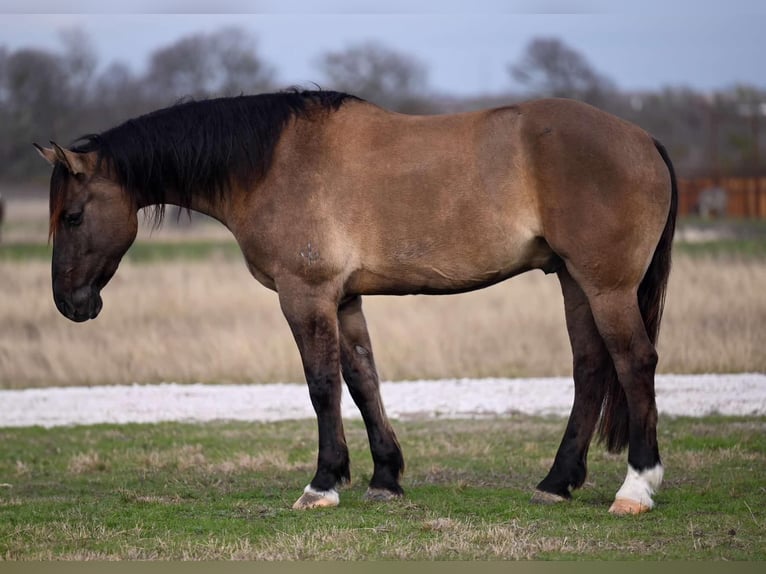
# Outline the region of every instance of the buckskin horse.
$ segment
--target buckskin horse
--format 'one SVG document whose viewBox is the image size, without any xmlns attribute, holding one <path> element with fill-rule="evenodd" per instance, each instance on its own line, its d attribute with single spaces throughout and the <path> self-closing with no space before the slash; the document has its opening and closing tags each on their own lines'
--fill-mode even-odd
<svg viewBox="0 0 766 574">
<path fill-rule="evenodd" d="M 664 474 L 656 437 L 657 414 L 654 390 L 657 337 L 667 284 L 677 208 L 676 178 L 665 148 L 642 129 L 580 102 L 562 99 L 537 100 L 501 108 L 453 115 L 415 116 L 393 113 L 350 95 L 327 91 L 288 92 L 184 102 L 128 121 L 101 134 L 84 136 L 69 148 L 34 146 L 53 167 L 50 185 L 50 233 L 53 242 L 52 279 L 54 301 L 61 314 L 76 322 L 96 318 L 102 307 L 101 292 L 137 235 L 137 209 L 155 205 L 158 224 L 168 204 L 206 213 L 222 222 L 238 241 L 251 275 L 276 293 L 298 347 L 318 425 L 317 472 L 293 507 L 301 509 L 339 505 L 338 487 L 350 479 L 349 459 L 340 412 L 341 380 L 346 383 L 366 425 L 374 468 L 365 498 L 382 501 L 402 496 L 403 455 L 381 401 L 378 376 L 362 308 L 362 295 L 449 294 L 479 289 L 536 268 L 557 275 L 563 293 L 567 326 L 573 352 L 574 402 L 566 430 L 550 471 L 535 489 L 534 502 L 557 502 L 571 498 L 571 491 L 585 483 L 587 450 L 596 429 L 610 451 L 628 450 L 628 474 L 609 511 L 619 515 L 648 512 Z"/>
</svg>

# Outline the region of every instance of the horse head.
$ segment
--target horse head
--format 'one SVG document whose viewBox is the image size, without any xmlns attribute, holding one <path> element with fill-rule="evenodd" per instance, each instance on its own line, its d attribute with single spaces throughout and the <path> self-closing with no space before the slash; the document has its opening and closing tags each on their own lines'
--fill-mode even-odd
<svg viewBox="0 0 766 574">
<path fill-rule="evenodd" d="M 65 149 L 52 142 L 52 149 L 34 144 L 41 156 L 53 166 L 50 187 L 50 237 L 53 241 L 52 272 L 52 285 L 55 304 L 60 312 L 72 321 L 80 322 L 95 318 L 102 308 L 101 290 L 116 272 L 120 261 L 136 237 L 137 229 L 137 210 L 134 203 L 115 180 L 106 161 L 101 161 L 96 151 L 76 151 Z"/>
</svg>

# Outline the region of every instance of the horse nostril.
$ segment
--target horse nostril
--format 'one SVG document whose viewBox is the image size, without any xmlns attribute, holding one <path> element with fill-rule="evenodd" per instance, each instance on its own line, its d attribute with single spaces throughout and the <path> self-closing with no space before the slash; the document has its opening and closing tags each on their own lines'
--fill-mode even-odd
<svg viewBox="0 0 766 574">
<path fill-rule="evenodd" d="M 72 317 L 74 314 L 74 308 L 73 304 L 63 297 L 56 298 L 56 305 L 61 313 L 68 317 Z"/>
</svg>

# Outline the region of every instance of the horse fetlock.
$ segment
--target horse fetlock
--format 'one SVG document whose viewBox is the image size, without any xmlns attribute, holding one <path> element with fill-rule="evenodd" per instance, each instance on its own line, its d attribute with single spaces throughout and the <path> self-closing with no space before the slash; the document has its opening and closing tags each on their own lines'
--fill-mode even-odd
<svg viewBox="0 0 766 574">
<path fill-rule="evenodd" d="M 376 469 L 369 482 L 369 487 L 373 489 L 378 489 L 387 490 L 401 494 L 403 491 L 399 483 L 399 481 L 401 474 L 398 467 L 394 468 L 390 467 L 381 467 Z"/>
<path fill-rule="evenodd" d="M 615 501 L 610 508 L 610 513 L 618 515 L 638 514 L 650 511 L 655 506 L 652 497 L 661 484 L 664 472 L 662 465 L 658 464 L 651 468 L 638 471 L 629 465 L 625 481 L 615 496 Z"/>
<path fill-rule="evenodd" d="M 537 486 L 536 493 L 546 494 L 566 500 L 571 499 L 571 490 L 578 489 L 584 484 L 587 474 L 587 469 L 584 461 L 579 461 L 572 463 L 562 463 L 557 460 L 547 476 Z M 533 498 L 533 502 L 549 502 L 544 500 L 535 500 L 536 494 Z"/>
<path fill-rule="evenodd" d="M 346 444 L 342 444 L 331 454 L 320 458 L 317 471 L 310 484 L 317 490 L 323 491 L 332 489 L 351 482 L 351 471 L 350 458 Z"/>
<path fill-rule="evenodd" d="M 294 503 L 292 508 L 302 510 L 314 508 L 329 507 L 334 507 L 339 505 L 340 500 L 338 492 L 335 488 L 324 491 L 314 489 L 311 485 L 307 485 L 301 497 Z"/>
</svg>

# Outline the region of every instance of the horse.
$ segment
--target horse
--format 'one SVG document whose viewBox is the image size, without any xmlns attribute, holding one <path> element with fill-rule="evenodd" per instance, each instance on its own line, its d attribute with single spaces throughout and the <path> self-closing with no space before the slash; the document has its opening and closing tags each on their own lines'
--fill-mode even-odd
<svg viewBox="0 0 766 574">
<path fill-rule="evenodd" d="M 649 512 L 664 473 L 656 436 L 657 418 L 654 383 L 657 360 L 656 344 L 670 267 L 678 199 L 674 170 L 666 149 L 643 129 L 583 103 L 565 99 L 540 99 L 488 110 L 429 116 L 397 114 L 343 92 L 295 91 L 181 102 L 130 120 L 101 133 L 84 136 L 69 146 L 34 147 L 53 167 L 50 183 L 50 238 L 53 242 L 52 281 L 54 304 L 65 317 L 77 322 L 96 318 L 102 308 L 101 292 L 137 235 L 137 210 L 154 205 L 155 224 L 161 223 L 166 204 L 203 212 L 223 223 L 237 240 L 252 277 L 275 292 L 298 347 L 318 428 L 317 470 L 293 507 L 299 509 L 338 506 L 339 487 L 350 480 L 349 456 L 340 412 L 341 386 L 344 380 L 365 424 L 374 467 L 364 499 L 387 502 L 402 497 L 403 454 L 381 400 L 379 379 L 362 306 L 363 295 L 447 294 L 479 289 L 536 268 L 557 276 L 563 294 L 565 317 L 573 355 L 574 401 L 566 429 L 550 470 L 533 492 L 532 502 L 553 503 L 569 500 L 586 479 L 588 447 L 596 433 L 612 453 L 628 449 L 628 473 L 609 510 L 619 515 Z"/>
</svg>

